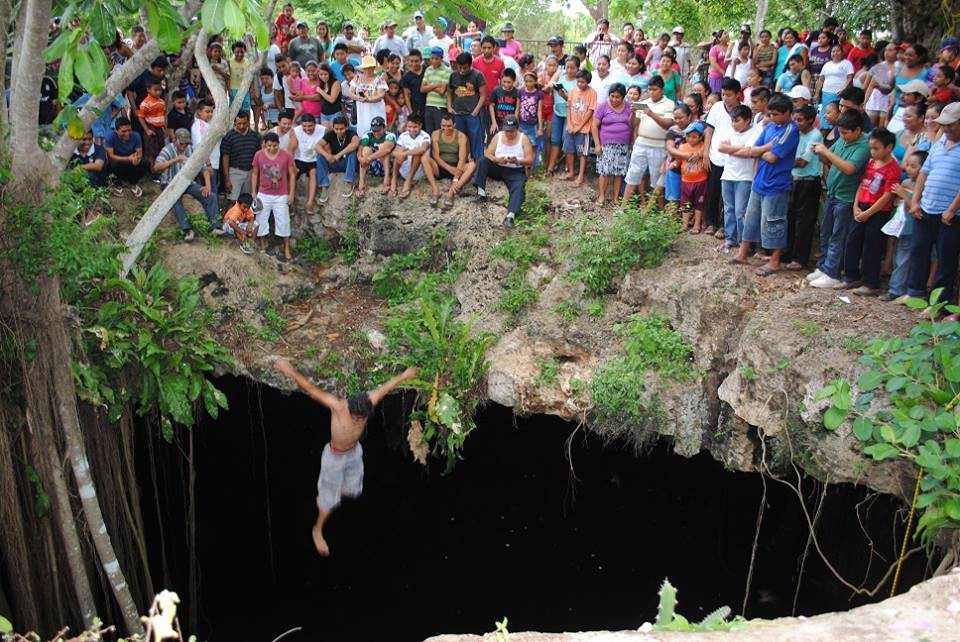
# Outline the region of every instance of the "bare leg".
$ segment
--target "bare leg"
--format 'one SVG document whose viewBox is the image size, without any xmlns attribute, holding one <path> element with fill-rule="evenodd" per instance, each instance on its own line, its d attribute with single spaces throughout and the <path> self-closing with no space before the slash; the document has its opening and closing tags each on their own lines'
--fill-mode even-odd
<svg viewBox="0 0 960 642">
<path fill-rule="evenodd" d="M 624 191 L 623 200 L 624 203 L 628 203 L 634 195 L 638 186 L 627 183 Z"/>
<path fill-rule="evenodd" d="M 305 210 L 309 213 L 312 213 L 314 209 L 314 202 L 316 194 L 317 184 L 316 171 L 315 169 L 311 169 L 308 175 L 309 179 L 308 184 L 308 193 Z"/>
<path fill-rule="evenodd" d="M 611 198 L 611 202 L 615 205 L 619 203 L 620 193 L 621 188 L 623 183 L 623 177 L 619 176 L 615 176 L 613 180 L 613 193 Z"/>
<path fill-rule="evenodd" d="M 440 191 L 436 180 L 435 173 L 436 169 L 431 159 L 427 156 L 422 156 L 422 162 L 424 169 L 424 174 L 434 196 L 440 196 Z"/>
<path fill-rule="evenodd" d="M 324 557 L 329 556 L 330 550 L 328 545 L 323 536 L 323 526 L 330 513 L 320 509 L 317 520 L 312 529 L 312 536 L 317 552 Z"/>
<path fill-rule="evenodd" d="M 455 194 L 461 190 L 471 180 L 476 168 L 476 163 L 471 160 L 465 164 L 463 173 L 459 180 L 453 181 L 451 188 L 451 193 Z"/>
<path fill-rule="evenodd" d="M 605 204 L 606 193 L 608 184 L 608 177 L 604 175 L 600 175 L 598 179 L 598 205 L 603 208 Z M 614 202 L 616 199 L 616 193 L 614 196 Z"/>
<path fill-rule="evenodd" d="M 583 184 L 585 180 L 585 175 L 587 160 L 586 156 L 579 156 L 579 171 L 576 179 L 575 184 L 579 186 Z"/>
</svg>

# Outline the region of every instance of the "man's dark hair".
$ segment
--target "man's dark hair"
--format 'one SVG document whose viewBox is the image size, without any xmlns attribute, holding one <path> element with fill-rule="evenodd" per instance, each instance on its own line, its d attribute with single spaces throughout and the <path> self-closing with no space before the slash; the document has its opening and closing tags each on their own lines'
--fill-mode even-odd
<svg viewBox="0 0 960 642">
<path fill-rule="evenodd" d="M 948 65 L 942 65 L 937 69 L 943 73 L 948 83 L 953 83 L 956 78 L 956 70 L 952 67 Z"/>
<path fill-rule="evenodd" d="M 146 84 L 147 88 L 158 87 L 162 87 L 163 82 L 160 80 L 155 78 L 153 79 L 148 80 Z"/>
<path fill-rule="evenodd" d="M 244 119 L 249 120 L 250 118 L 250 114 L 248 110 L 242 110 L 237 113 L 237 114 L 235 118 L 238 119 Z"/>
<path fill-rule="evenodd" d="M 829 27 L 835 28 L 839 26 L 839 22 L 838 22 L 837 18 L 831 16 L 825 19 L 823 23 L 823 28 L 831 28 Z"/>
<path fill-rule="evenodd" d="M 277 54 L 274 60 L 275 64 L 278 63 L 286 61 L 288 59 L 282 54 Z"/>
<path fill-rule="evenodd" d="M 896 143 L 896 135 L 885 128 L 879 127 L 871 131 L 870 138 L 878 141 L 883 147 L 893 147 Z"/>
<path fill-rule="evenodd" d="M 817 116 L 817 109 L 812 105 L 808 105 L 810 104 L 798 107 L 793 110 L 793 113 L 801 116 L 805 120 L 810 121 L 814 121 Z"/>
<path fill-rule="evenodd" d="M 171 96 L 171 100 L 174 101 L 181 99 L 185 99 L 187 94 L 183 91 L 181 90 L 177 90 L 173 92 Z"/>
<path fill-rule="evenodd" d="M 489 35 L 483 37 L 481 41 L 481 45 L 486 44 L 490 44 L 496 47 L 498 44 L 495 38 Z"/>
<path fill-rule="evenodd" d="M 131 31 L 132 36 L 134 34 L 141 33 L 145 33 L 145 30 L 143 26 L 139 25 L 134 25 Z"/>
<path fill-rule="evenodd" d="M 231 46 L 231 51 L 240 48 L 244 50 L 246 50 L 247 49 L 246 44 L 242 41 L 236 40 L 238 41 L 233 42 Z"/>
<path fill-rule="evenodd" d="M 863 116 L 859 110 L 848 109 L 841 114 L 838 120 L 837 125 L 840 129 L 844 129 L 849 131 L 862 130 L 863 126 Z"/>
<path fill-rule="evenodd" d="M 860 35 L 863 36 L 867 36 L 872 38 L 873 34 L 872 30 L 867 28 L 860 30 Z"/>
<path fill-rule="evenodd" d="M 443 111 L 441 115 L 441 122 L 445 120 L 454 121 L 455 121 L 455 119 L 454 115 L 446 111 Z"/>
<path fill-rule="evenodd" d="M 285 118 L 292 120 L 294 119 L 294 110 L 290 109 L 284 109 L 279 112 L 278 116 L 278 120 Z"/>
<path fill-rule="evenodd" d="M 347 121 L 343 114 L 336 115 L 332 121 L 332 125 L 338 125 L 349 126 Z"/>
<path fill-rule="evenodd" d="M 516 77 L 516 72 L 511 68 L 506 68 L 502 73 L 502 77 L 507 77 L 516 80 L 517 76 Z"/>
<path fill-rule="evenodd" d="M 411 114 L 407 119 L 407 123 L 412 122 L 418 125 L 422 126 L 423 122 L 423 118 L 417 114 Z"/>
<path fill-rule="evenodd" d="M 355 72 L 356 71 L 354 65 L 350 63 L 347 63 L 341 67 L 341 73 L 351 72 Z"/>
<path fill-rule="evenodd" d="M 752 111 L 747 105 L 740 104 L 733 108 L 730 113 L 731 119 L 752 120 Z"/>
<path fill-rule="evenodd" d="M 472 55 L 468 52 L 461 52 L 457 57 L 455 61 L 457 65 L 472 65 L 473 59 Z"/>
<path fill-rule="evenodd" d="M 723 79 L 721 86 L 721 90 L 726 91 L 731 91 L 735 93 L 739 94 L 741 89 L 741 85 L 739 81 L 734 78 L 727 77 Z"/>
<path fill-rule="evenodd" d="M 769 100 L 771 93 L 770 89 L 766 87 L 761 86 L 753 89 L 750 95 L 751 99 L 756 98 L 763 100 Z"/>
<path fill-rule="evenodd" d="M 584 79 L 589 84 L 592 80 L 592 75 L 590 71 L 584 70 L 579 70 L 575 75 L 575 79 Z"/>
<path fill-rule="evenodd" d="M 781 93 L 777 93 L 772 95 L 768 103 L 768 110 L 779 113 L 787 113 L 792 112 L 793 107 L 792 100 L 785 94 Z"/>
<path fill-rule="evenodd" d="M 341 42 L 336 44 L 335 43 L 333 50 L 335 53 L 338 49 L 339 50 L 347 51 L 347 47 L 345 43 Z"/>
<path fill-rule="evenodd" d="M 279 143 L 280 141 L 279 136 L 274 132 L 266 132 L 263 136 L 263 142 L 274 142 Z"/>
<path fill-rule="evenodd" d="M 316 119 L 312 114 L 308 113 L 303 113 L 301 116 L 301 123 L 306 122 L 310 122 L 315 123 Z"/>
<path fill-rule="evenodd" d="M 348 407 L 350 414 L 354 417 L 366 419 L 372 415 L 373 411 L 373 406 L 367 392 L 362 392 L 348 398 Z"/>
<path fill-rule="evenodd" d="M 411 49 L 408 54 L 408 58 L 411 57 L 416 57 L 422 59 L 422 53 L 420 50 L 416 49 Z"/>
<path fill-rule="evenodd" d="M 243 204 L 250 206 L 253 202 L 253 198 L 251 194 L 244 192 L 238 196 L 237 202 Z"/>
<path fill-rule="evenodd" d="M 119 130 L 122 126 L 132 126 L 131 121 L 125 117 L 119 117 L 115 122 L 115 130 Z"/>
<path fill-rule="evenodd" d="M 662 76 L 652 76 L 648 84 L 648 87 L 653 86 L 662 89 L 664 88 L 664 82 Z"/>
<path fill-rule="evenodd" d="M 150 68 L 160 68 L 165 69 L 169 66 L 169 62 L 165 55 L 161 55 L 154 59 L 150 64 Z"/>
<path fill-rule="evenodd" d="M 908 157 L 917 157 L 921 165 L 925 162 L 930 152 L 918 150 L 911 153 Z"/>
<path fill-rule="evenodd" d="M 268 76 L 272 78 L 274 77 L 274 72 L 268 67 L 262 67 L 259 73 L 260 76 Z"/>
<path fill-rule="evenodd" d="M 795 55 L 791 55 L 788 59 L 788 63 L 792 61 L 794 62 L 798 62 L 802 65 L 803 63 L 803 59 L 802 55 L 798 54 L 793 54 Z"/>
<path fill-rule="evenodd" d="M 862 105 L 865 99 L 865 94 L 863 89 L 852 85 L 842 90 L 839 94 L 839 98 L 843 100 L 847 100 L 857 105 Z"/>
</svg>

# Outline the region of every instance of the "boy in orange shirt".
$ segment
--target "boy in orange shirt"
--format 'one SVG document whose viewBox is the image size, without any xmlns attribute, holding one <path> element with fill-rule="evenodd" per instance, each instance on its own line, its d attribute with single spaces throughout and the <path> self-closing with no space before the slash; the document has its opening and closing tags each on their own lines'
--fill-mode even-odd
<svg viewBox="0 0 960 642">
<path fill-rule="evenodd" d="M 242 193 L 235 204 L 223 215 L 223 230 L 228 234 L 235 236 L 240 244 L 240 249 L 246 254 L 251 254 L 254 250 L 253 240 L 257 234 L 257 228 L 254 212 L 252 208 L 253 198 L 249 193 Z"/>
<path fill-rule="evenodd" d="M 144 157 L 149 163 L 153 163 L 160 151 L 166 143 L 166 105 L 163 96 L 163 89 L 161 83 L 157 81 L 151 81 L 147 88 L 147 95 L 140 104 L 137 115 L 144 135 L 143 139 Z"/>
<path fill-rule="evenodd" d="M 568 116 L 563 141 L 563 150 L 566 155 L 566 166 L 571 169 L 573 156 L 579 157 L 579 171 L 574 183 L 579 186 L 584 183 L 593 116 L 597 106 L 597 92 L 590 85 L 592 74 L 585 70 L 581 70 L 576 73 L 576 86 L 571 89 L 567 98 L 568 104 Z"/>
<path fill-rule="evenodd" d="M 707 186 L 707 170 L 700 153 L 704 146 L 704 126 L 702 122 L 697 121 L 688 126 L 684 131 L 686 142 L 682 144 L 673 156 L 680 159 L 681 179 L 681 189 L 680 204 L 685 226 L 689 226 L 691 209 L 693 212 L 693 225 L 690 230 L 690 234 L 699 234 L 702 224 L 703 212 Z"/>
</svg>

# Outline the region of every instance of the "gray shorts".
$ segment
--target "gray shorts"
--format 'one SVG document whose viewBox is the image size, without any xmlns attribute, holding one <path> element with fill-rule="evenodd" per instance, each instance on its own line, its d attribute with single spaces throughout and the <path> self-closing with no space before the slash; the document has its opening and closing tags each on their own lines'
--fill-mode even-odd
<svg viewBox="0 0 960 642">
<path fill-rule="evenodd" d="M 334 452 L 329 443 L 324 448 L 321 460 L 321 469 L 317 485 L 318 489 L 317 505 L 319 509 L 325 512 L 329 512 L 338 506 L 342 496 L 351 497 L 358 497 L 362 492 L 364 470 L 362 456 L 362 448 L 359 443 L 353 448 L 345 452 Z"/>
<path fill-rule="evenodd" d="M 229 175 L 232 185 L 232 189 L 228 195 L 228 199 L 232 201 L 236 201 L 241 193 L 251 193 L 249 178 L 252 170 L 244 170 L 231 167 L 229 170 Z"/>
</svg>

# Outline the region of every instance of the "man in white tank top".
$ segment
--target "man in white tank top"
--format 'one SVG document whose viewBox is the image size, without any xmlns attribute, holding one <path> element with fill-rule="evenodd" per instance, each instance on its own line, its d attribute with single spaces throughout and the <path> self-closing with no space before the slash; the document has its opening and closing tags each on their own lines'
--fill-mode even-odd
<svg viewBox="0 0 960 642">
<path fill-rule="evenodd" d="M 494 135 L 487 147 L 484 155 L 479 161 L 477 174 L 473 182 L 477 189 L 477 195 L 473 201 L 479 204 L 488 200 L 485 189 L 487 177 L 503 181 L 507 186 L 509 193 L 508 212 L 502 223 L 506 228 L 513 228 L 515 215 L 520 211 L 525 198 L 526 168 L 533 165 L 533 151 L 529 139 L 519 131 L 519 123 L 517 117 L 511 114 L 504 119 L 501 131 Z"/>
<path fill-rule="evenodd" d="M 297 170 L 297 181 L 303 175 L 307 175 L 309 180 L 308 193 L 305 208 L 306 214 L 312 214 L 314 210 L 314 201 L 317 187 L 316 164 L 316 147 L 325 133 L 325 127 L 317 124 L 314 115 L 304 113 L 302 117 L 301 124 L 293 128 L 290 138 L 288 150 L 294 157 Z"/>
</svg>

